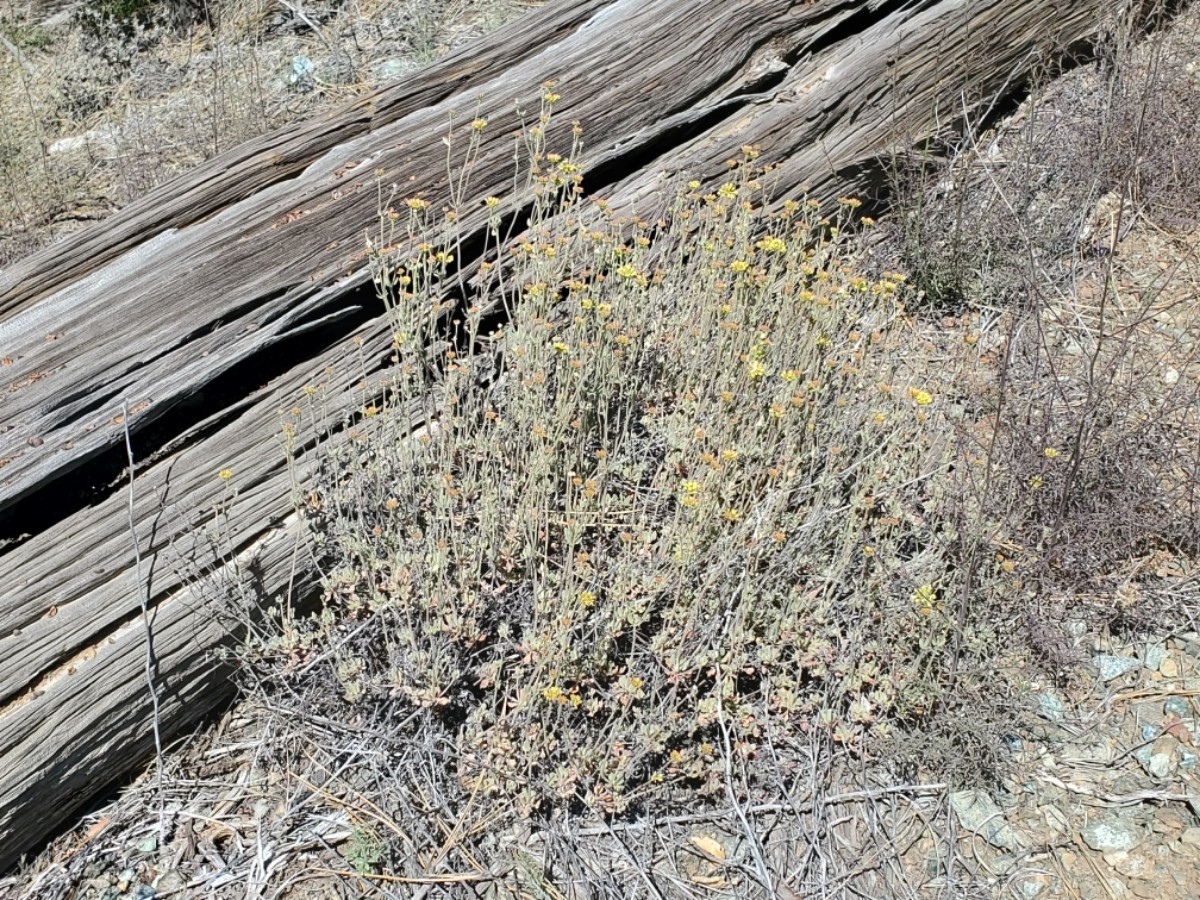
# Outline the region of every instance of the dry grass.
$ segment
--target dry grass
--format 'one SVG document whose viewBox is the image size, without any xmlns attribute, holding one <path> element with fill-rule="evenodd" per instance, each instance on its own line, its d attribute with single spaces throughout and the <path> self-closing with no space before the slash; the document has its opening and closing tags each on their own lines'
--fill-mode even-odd
<svg viewBox="0 0 1200 900">
<path fill-rule="evenodd" d="M 0 48 L 0 268 L 55 239 L 107 215 L 184 170 L 246 140 L 367 91 L 429 61 L 536 4 L 517 0 L 460 0 L 446 5 L 423 0 L 296 6 L 272 0 L 238 0 L 197 7 L 123 3 L 151 10 L 127 28 L 128 15 L 115 20 L 103 11 L 117 7 L 116 0 L 88 0 L 47 27 L 24 4 L 0 8 L 0 31 L 20 50 L 21 60 Z M 310 60 L 312 74 L 296 79 L 296 58 Z M 293 9 L 308 9 L 302 19 Z"/>
</svg>

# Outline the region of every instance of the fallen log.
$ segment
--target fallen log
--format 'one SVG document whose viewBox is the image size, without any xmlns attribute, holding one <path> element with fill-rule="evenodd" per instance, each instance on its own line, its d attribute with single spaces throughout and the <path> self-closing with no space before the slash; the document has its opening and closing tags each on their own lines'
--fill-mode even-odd
<svg viewBox="0 0 1200 900">
<path fill-rule="evenodd" d="M 807 183 L 818 197 L 867 189 L 892 146 L 919 142 L 938 128 L 983 116 L 1048 62 L 1093 33 L 1112 2 L 1087 0 L 1065 6 L 1052 0 L 742 0 L 579 0 L 545 7 L 401 83 L 317 119 L 256 139 L 170 182 L 109 220 L 14 265 L 0 277 L 0 380 L 5 390 L 0 435 L 0 872 L 104 787 L 142 764 L 152 751 L 151 702 L 143 674 L 146 647 L 129 521 L 124 442 L 127 428 L 139 460 L 132 516 L 148 584 L 161 728 L 173 735 L 230 697 L 229 673 L 212 652 L 238 635 L 206 599 L 230 583 L 229 566 L 238 568 L 247 611 L 312 584 L 312 569 L 292 507 L 292 470 L 280 445 L 280 412 L 300 404 L 311 386 L 324 396 L 326 422 L 317 441 L 345 432 L 384 369 L 390 339 L 363 254 L 364 234 L 378 227 L 380 183 L 441 206 L 451 197 L 441 141 L 452 112 L 486 118 L 464 210 L 511 185 L 515 102 L 535 110 L 545 81 L 556 81 L 557 119 L 584 123 L 588 188 L 639 212 L 662 206 L 677 176 L 717 179 L 740 146 L 754 143 L 778 168 L 775 191 L 782 201 Z M 468 214 L 462 227 L 481 234 L 483 214 Z"/>
</svg>

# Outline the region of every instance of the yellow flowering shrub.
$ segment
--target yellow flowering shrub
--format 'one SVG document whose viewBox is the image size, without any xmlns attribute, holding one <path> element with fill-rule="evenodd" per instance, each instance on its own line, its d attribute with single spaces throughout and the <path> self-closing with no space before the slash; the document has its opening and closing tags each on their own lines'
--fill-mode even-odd
<svg viewBox="0 0 1200 900">
<path fill-rule="evenodd" d="M 805 197 L 774 212 L 747 160 L 711 195 L 685 187 L 660 222 L 651 223 L 580 196 L 577 154 L 541 154 L 545 122 L 531 139 L 542 180 L 534 179 L 531 224 L 510 242 L 491 231 L 488 259 L 459 308 L 446 305 L 453 255 L 413 239 L 411 251 L 376 252 L 374 274 L 396 338 L 389 394 L 360 425 L 369 454 L 347 444 L 330 453 L 317 509 L 308 519 L 329 562 L 322 613 L 307 626 L 338 637 L 343 704 L 402 703 L 454 745 L 452 766 L 465 792 L 508 798 L 524 811 L 570 799 L 613 813 L 664 791 L 720 789 L 726 739 L 748 760 L 760 752 L 764 734 L 814 731 L 855 753 L 928 708 L 946 674 L 941 667 L 953 618 L 937 600 L 953 587 L 933 524 L 939 498 L 927 485 L 950 461 L 949 428 L 924 390 L 881 392 L 879 385 L 909 382 L 897 363 L 909 324 L 896 294 L 861 276 L 853 240 Z M 404 221 L 382 216 L 379 247 L 405 247 Z M 488 198 L 483 215 L 507 202 Z M 505 311 L 498 325 L 484 311 Z"/>
</svg>

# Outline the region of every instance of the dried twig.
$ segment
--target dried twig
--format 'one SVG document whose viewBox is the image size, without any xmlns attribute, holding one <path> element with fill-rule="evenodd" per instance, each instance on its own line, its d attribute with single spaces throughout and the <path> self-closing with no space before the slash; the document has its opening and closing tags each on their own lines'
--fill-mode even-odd
<svg viewBox="0 0 1200 900">
<path fill-rule="evenodd" d="M 163 751 L 161 738 L 159 700 L 154 675 L 156 663 L 153 647 L 153 632 L 149 608 L 147 585 L 143 578 L 142 565 L 135 518 L 135 487 L 136 465 L 132 447 L 129 424 L 130 414 L 128 400 L 122 400 L 122 420 L 129 467 L 128 517 L 135 558 L 135 569 L 139 598 L 146 638 L 145 675 L 152 706 L 152 724 L 156 755 L 156 788 L 158 796 L 158 827 L 160 844 L 166 841 L 165 800 L 163 782 Z"/>
</svg>

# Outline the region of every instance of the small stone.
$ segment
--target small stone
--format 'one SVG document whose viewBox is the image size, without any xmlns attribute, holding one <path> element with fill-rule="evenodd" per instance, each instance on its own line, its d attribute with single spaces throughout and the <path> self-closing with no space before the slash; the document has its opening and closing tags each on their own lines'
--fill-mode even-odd
<svg viewBox="0 0 1200 900">
<path fill-rule="evenodd" d="M 158 845 L 157 837 L 152 835 L 139 841 L 134 845 L 134 849 L 142 853 L 152 853 L 157 849 Z"/>
<path fill-rule="evenodd" d="M 1035 900 L 1047 892 L 1051 886 L 1051 877 L 1043 873 L 1020 877 L 1016 882 L 1018 896 L 1026 900 Z"/>
<path fill-rule="evenodd" d="M 1146 741 L 1153 740 L 1160 732 L 1159 726 L 1147 724 L 1142 726 L 1141 731 L 1142 740 Z"/>
<path fill-rule="evenodd" d="M 1171 735 L 1163 735 L 1152 745 L 1151 752 L 1144 766 L 1148 774 L 1155 779 L 1162 780 L 1170 776 L 1178 766 L 1179 760 L 1179 742 Z"/>
<path fill-rule="evenodd" d="M 131 895 L 136 900 L 153 900 L 157 895 L 155 888 L 148 884 L 141 883 Z"/>
<path fill-rule="evenodd" d="M 1193 847 L 1200 848 L 1200 828 L 1192 827 L 1185 829 L 1179 840 L 1184 844 Z"/>
<path fill-rule="evenodd" d="M 1039 694 L 1037 699 L 1039 715 L 1048 720 L 1055 722 L 1059 721 L 1063 718 L 1065 711 L 1065 706 L 1062 700 L 1048 692 Z"/>
<path fill-rule="evenodd" d="M 1167 657 L 1159 664 L 1158 671 L 1166 678 L 1174 678 L 1179 676 L 1179 664 L 1173 657 Z"/>
<path fill-rule="evenodd" d="M 1001 809 L 987 793 L 979 790 L 966 790 L 951 793 L 949 797 L 950 803 L 964 828 L 977 834 L 989 843 L 1002 849 L 1015 849 L 1021 846 L 1019 836 L 1013 827 L 1004 819 Z"/>
<path fill-rule="evenodd" d="M 1147 744 L 1138 748 L 1133 754 L 1134 757 L 1137 761 L 1148 774 L 1150 773 L 1151 758 L 1153 754 L 1153 750 L 1152 745 Z"/>
<path fill-rule="evenodd" d="M 1043 806 L 1041 810 L 1043 817 L 1046 822 L 1047 826 L 1055 832 L 1061 834 L 1066 832 L 1068 828 L 1069 822 L 1067 815 L 1057 806 Z"/>
<path fill-rule="evenodd" d="M 1109 792 L 1116 795 L 1134 793 L 1147 788 L 1146 780 L 1133 772 L 1123 772 L 1109 783 Z M 1141 749 L 1146 751 L 1144 755 L 1147 760 L 1152 749 L 1148 746 Z M 1138 753 L 1134 753 L 1135 759 Z"/>
<path fill-rule="evenodd" d="M 1153 827 L 1156 832 L 1166 834 L 1184 831 L 1188 826 L 1186 817 L 1179 810 L 1169 806 L 1163 806 L 1156 809 L 1154 814 L 1155 822 Z"/>
<path fill-rule="evenodd" d="M 1178 716 L 1182 718 L 1191 714 L 1192 710 L 1191 704 L 1187 697 L 1172 696 L 1167 699 L 1164 704 L 1164 710 L 1166 714 Z"/>
<path fill-rule="evenodd" d="M 1158 670 L 1163 660 L 1167 658 L 1168 654 L 1167 648 L 1161 644 L 1152 644 L 1147 647 L 1144 658 L 1143 664 L 1146 669 L 1152 672 Z"/>
<path fill-rule="evenodd" d="M 1144 834 L 1141 828 L 1131 820 L 1112 815 L 1109 815 L 1090 823 L 1081 830 L 1082 839 L 1094 850 L 1104 853 L 1133 850 L 1143 841 Z"/>
<path fill-rule="evenodd" d="M 1002 855 L 993 860 L 988 863 L 988 868 L 997 875 L 1007 875 L 1013 872 L 1018 864 L 1018 860 L 1012 856 L 1006 855 Z"/>
<path fill-rule="evenodd" d="M 178 869 L 170 869 L 158 877 L 154 882 L 154 886 L 157 891 L 164 894 L 171 894 L 180 892 L 187 886 L 188 880 Z"/>
<path fill-rule="evenodd" d="M 1177 383 L 1180 376 L 1179 372 L 1174 368 L 1168 368 L 1162 375 L 1161 377 L 1164 384 L 1169 386 Z"/>
<path fill-rule="evenodd" d="M 1119 657 L 1106 654 L 1099 654 L 1093 657 L 1093 662 L 1099 671 L 1102 680 L 1107 682 L 1138 669 L 1141 665 L 1140 660 L 1123 657 Z"/>
<path fill-rule="evenodd" d="M 1152 861 L 1141 853 L 1131 853 L 1123 851 L 1111 854 L 1105 854 L 1105 860 L 1109 862 L 1109 857 L 1116 858 L 1109 863 L 1117 872 L 1127 878 L 1136 879 L 1145 878 L 1152 873 L 1153 867 Z"/>
<path fill-rule="evenodd" d="M 1102 857 L 1107 864 L 1114 869 L 1119 865 L 1123 864 L 1127 860 L 1129 855 L 1127 851 L 1121 850 L 1104 853 Z"/>
<path fill-rule="evenodd" d="M 1131 711 L 1139 723 L 1144 723 L 1148 722 L 1155 723 L 1161 721 L 1163 713 L 1163 703 L 1154 701 L 1139 701 L 1131 705 Z"/>
</svg>

